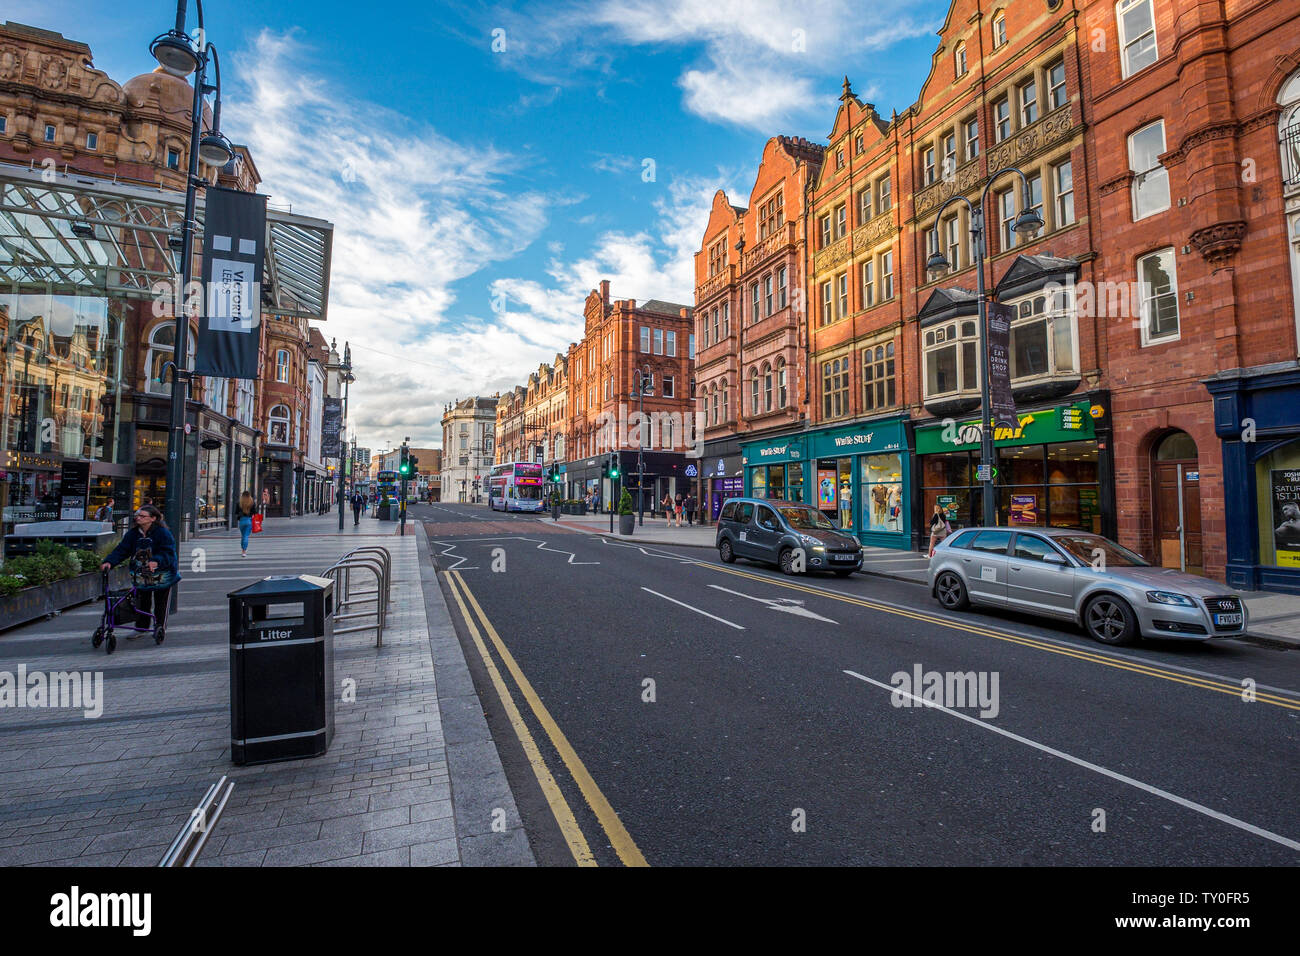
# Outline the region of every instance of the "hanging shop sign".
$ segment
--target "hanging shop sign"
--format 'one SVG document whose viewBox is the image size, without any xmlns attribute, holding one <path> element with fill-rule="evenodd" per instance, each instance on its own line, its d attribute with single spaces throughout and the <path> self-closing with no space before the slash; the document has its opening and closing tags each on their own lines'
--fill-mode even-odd
<svg viewBox="0 0 1300 956">
<path fill-rule="evenodd" d="M 340 438 L 342 419 L 342 399 L 335 397 L 325 397 L 321 424 L 322 430 L 322 439 L 321 456 L 327 458 L 338 458 L 342 457 Z"/>
<path fill-rule="evenodd" d="M 1016 410 L 1010 382 L 1010 328 L 1016 312 L 1014 307 L 1000 303 L 992 303 L 987 306 L 989 397 L 992 422 L 1000 426 L 1010 426 L 1017 421 Z"/>
</svg>

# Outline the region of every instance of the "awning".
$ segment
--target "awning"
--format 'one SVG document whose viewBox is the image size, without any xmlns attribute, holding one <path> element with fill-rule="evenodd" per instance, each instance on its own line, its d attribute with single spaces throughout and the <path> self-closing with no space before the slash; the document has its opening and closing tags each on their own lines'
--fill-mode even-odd
<svg viewBox="0 0 1300 956">
<path fill-rule="evenodd" d="M 154 283 L 174 278 L 178 253 L 169 246 L 171 236 L 179 238 L 185 199 L 184 193 L 0 162 L 0 291 L 71 295 L 108 295 L 152 300 Z M 262 306 L 265 311 L 323 321 L 327 315 L 333 224 L 269 206 Z M 200 189 L 196 211 L 195 249 L 202 249 L 204 194 Z"/>
</svg>

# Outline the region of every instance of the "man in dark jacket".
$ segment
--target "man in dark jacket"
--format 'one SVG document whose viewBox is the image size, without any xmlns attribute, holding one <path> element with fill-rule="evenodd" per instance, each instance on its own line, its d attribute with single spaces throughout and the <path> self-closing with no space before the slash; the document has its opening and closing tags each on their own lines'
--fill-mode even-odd
<svg viewBox="0 0 1300 956">
<path fill-rule="evenodd" d="M 354 515 L 354 526 L 359 525 L 359 519 L 364 502 L 364 499 L 360 492 L 355 492 L 352 497 L 351 502 Z"/>
</svg>

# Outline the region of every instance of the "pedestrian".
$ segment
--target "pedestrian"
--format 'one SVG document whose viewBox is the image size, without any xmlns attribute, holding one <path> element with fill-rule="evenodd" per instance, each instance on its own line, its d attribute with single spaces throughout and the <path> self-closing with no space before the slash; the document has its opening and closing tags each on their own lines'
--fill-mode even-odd
<svg viewBox="0 0 1300 956">
<path fill-rule="evenodd" d="M 354 517 L 354 526 L 359 525 L 359 520 L 364 502 L 364 497 L 359 491 L 354 493 L 351 500 Z"/>
<path fill-rule="evenodd" d="M 695 522 L 696 500 L 694 494 L 688 494 L 685 500 L 686 517 L 688 526 L 693 526 Z"/>
<path fill-rule="evenodd" d="M 929 557 L 933 557 L 937 544 L 944 540 L 951 531 L 951 527 L 943 508 L 936 502 L 929 523 L 930 536 L 929 543 Z"/>
<path fill-rule="evenodd" d="M 255 502 L 250 492 L 246 489 L 241 495 L 237 507 L 238 525 L 241 537 L 241 557 L 246 557 L 251 533 L 253 516 L 256 512 Z"/>
<path fill-rule="evenodd" d="M 135 526 L 127 530 L 121 542 L 105 558 L 100 567 L 105 572 L 128 558 L 132 559 L 132 570 L 140 600 L 136 610 L 153 615 L 155 641 L 160 644 L 164 638 L 167 610 L 171 589 L 180 578 L 177 568 L 175 539 L 167 527 L 161 512 L 151 504 L 141 505 L 135 514 Z M 142 626 L 147 626 L 147 619 L 142 616 L 139 620 Z"/>
<path fill-rule="evenodd" d="M 670 527 L 672 525 L 674 508 L 673 501 L 671 495 L 666 492 L 660 504 L 663 509 L 666 520 L 666 524 Z"/>
<path fill-rule="evenodd" d="M 677 527 L 681 528 L 684 515 L 684 497 L 681 493 L 677 493 L 673 506 L 673 513 L 675 517 Z"/>
<path fill-rule="evenodd" d="M 114 497 L 109 497 L 106 503 L 100 506 L 96 511 L 94 515 L 94 520 L 102 522 L 111 522 L 112 520 L 115 501 Z"/>
</svg>

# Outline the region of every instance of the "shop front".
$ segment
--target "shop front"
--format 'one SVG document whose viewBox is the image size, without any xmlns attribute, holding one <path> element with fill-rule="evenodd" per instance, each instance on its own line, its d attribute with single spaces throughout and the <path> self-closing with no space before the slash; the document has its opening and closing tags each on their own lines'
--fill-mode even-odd
<svg viewBox="0 0 1300 956">
<path fill-rule="evenodd" d="M 1016 427 L 999 426 L 995 430 L 994 486 L 998 496 L 997 517 L 998 525 L 1077 528 L 1116 538 L 1115 506 L 1108 395 L 1099 391 L 1070 404 L 1018 411 Z M 913 522 L 923 528 L 937 503 L 955 527 L 978 525 L 983 523 L 983 487 L 979 480 L 981 424 L 979 419 L 940 422 L 915 428 L 915 450 L 918 462 Z"/>
<path fill-rule="evenodd" d="M 198 443 L 195 509 L 195 522 L 198 531 L 228 527 L 230 496 L 228 492 L 230 448 L 229 421 L 202 411 L 199 416 L 199 439 Z"/>
<path fill-rule="evenodd" d="M 811 445 L 810 471 L 813 476 L 817 507 L 829 518 L 854 533 L 866 545 L 905 549 L 911 546 L 910 497 L 911 460 L 908 450 L 907 419 L 889 418 L 818 430 L 808 434 Z"/>
<path fill-rule="evenodd" d="M 742 455 L 738 452 L 732 455 L 716 457 L 705 457 L 693 465 L 699 471 L 699 492 L 704 512 L 708 520 L 717 521 L 722 505 L 728 498 L 744 496 L 744 482 L 742 470 Z"/>
<path fill-rule="evenodd" d="M 1294 362 L 1224 373 L 1204 382 L 1214 401 L 1214 423 L 1222 448 L 1227 549 L 1225 573 L 1227 584 L 1245 590 L 1270 590 L 1300 595 L 1300 364 Z"/>
<path fill-rule="evenodd" d="M 744 496 L 802 502 L 813 500 L 805 490 L 806 483 L 814 479 L 808 476 L 807 442 L 803 432 L 796 436 L 789 435 L 741 445 L 744 474 Z"/>
<path fill-rule="evenodd" d="M 259 481 L 262 491 L 261 504 L 263 513 L 268 516 L 285 517 L 292 517 L 296 488 L 293 455 L 292 449 L 270 448 L 264 452 L 259 462 Z"/>
</svg>

